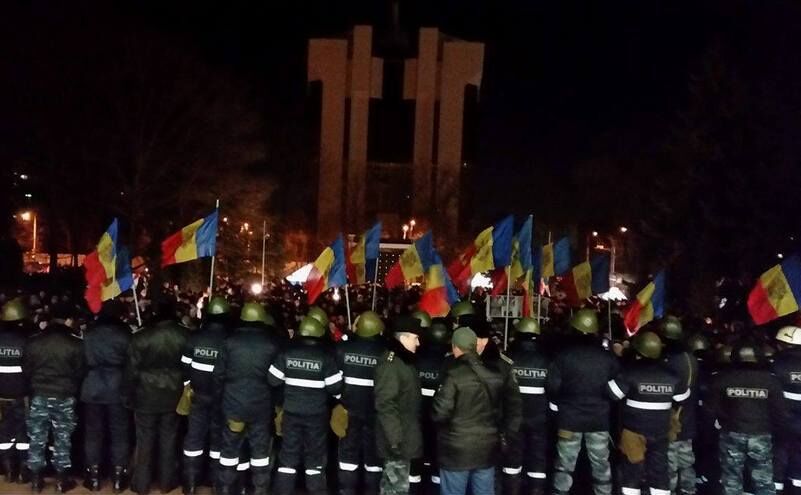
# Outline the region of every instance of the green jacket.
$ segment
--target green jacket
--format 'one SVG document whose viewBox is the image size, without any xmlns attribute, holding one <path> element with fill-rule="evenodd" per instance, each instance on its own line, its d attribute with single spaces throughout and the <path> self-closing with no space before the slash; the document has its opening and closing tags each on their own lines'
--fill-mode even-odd
<svg viewBox="0 0 801 495">
<path fill-rule="evenodd" d="M 188 330 L 174 321 L 167 320 L 135 333 L 129 346 L 124 375 L 124 402 L 138 412 L 149 413 L 167 413 L 175 410 L 183 390 L 183 376 L 182 353 L 189 335 Z"/>
<path fill-rule="evenodd" d="M 441 467 L 450 470 L 467 470 L 488 468 L 496 465 L 500 452 L 502 435 L 514 435 L 519 429 L 522 418 L 522 406 L 516 381 L 513 374 L 485 365 L 477 355 L 470 353 L 461 356 L 453 361 L 446 371 L 440 388 L 434 397 L 433 408 L 433 419 L 438 425 L 438 460 Z"/>
<path fill-rule="evenodd" d="M 376 439 L 378 454 L 383 459 L 394 459 L 411 460 L 422 456 L 422 434 L 420 424 L 421 398 L 421 388 L 417 371 L 414 362 L 414 354 L 408 351 L 395 339 L 390 339 L 388 349 L 380 359 L 375 371 L 374 388 L 377 423 Z"/>
</svg>

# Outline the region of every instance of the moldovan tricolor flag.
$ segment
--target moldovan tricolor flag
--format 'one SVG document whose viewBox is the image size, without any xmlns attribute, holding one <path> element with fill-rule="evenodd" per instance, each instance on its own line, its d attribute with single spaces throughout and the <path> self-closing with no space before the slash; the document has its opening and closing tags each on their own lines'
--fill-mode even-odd
<svg viewBox="0 0 801 495">
<path fill-rule="evenodd" d="M 424 276 L 429 267 L 435 263 L 435 253 L 433 245 L 433 238 L 430 230 L 403 251 L 399 259 L 391 268 L 385 278 L 385 284 L 387 288 L 393 288 L 402 286 L 406 283 Z"/>
<path fill-rule="evenodd" d="M 356 244 L 348 249 L 346 260 L 347 264 L 347 273 L 349 281 L 353 284 L 365 284 L 374 280 L 376 271 L 376 264 L 379 254 L 379 246 L 382 227 L 380 221 L 360 236 Z"/>
<path fill-rule="evenodd" d="M 533 216 L 529 215 L 512 241 L 512 248 L 511 263 L 508 268 L 496 268 L 491 277 L 493 284 L 492 295 L 499 295 L 506 292 L 510 277 L 513 284 L 522 278 L 531 267 L 532 261 L 532 250 L 531 246 L 533 225 Z"/>
<path fill-rule="evenodd" d="M 425 282 L 425 288 L 418 305 L 419 309 L 425 311 L 432 317 L 443 317 L 449 314 L 451 306 L 459 300 L 458 294 L 448 275 L 438 254 L 434 251 L 434 263 L 426 269 Z"/>
<path fill-rule="evenodd" d="M 218 225 L 218 209 L 211 214 L 186 226 L 166 239 L 161 244 L 162 258 L 161 263 L 162 267 L 169 265 L 193 260 L 203 257 L 210 257 L 216 254 L 216 240 Z"/>
<path fill-rule="evenodd" d="M 85 275 L 87 286 L 85 298 L 91 311 L 95 313 L 99 312 L 103 301 L 111 299 L 132 286 L 133 282 L 130 260 L 127 250 L 118 248 L 118 222 L 116 217 L 107 230 L 102 236 L 95 251 L 86 256 L 84 263 Z"/>
<path fill-rule="evenodd" d="M 474 241 L 448 268 L 448 272 L 455 285 L 464 292 L 468 289 L 470 280 L 475 274 L 490 271 L 496 268 L 502 268 L 507 266 L 511 263 L 513 224 L 513 215 L 509 216 L 481 232 Z"/>
<path fill-rule="evenodd" d="M 792 255 L 780 264 L 773 267 L 761 275 L 755 286 L 750 293 L 747 302 L 749 313 L 757 325 L 765 324 L 775 319 L 798 311 L 801 303 L 801 258 Z"/>
<path fill-rule="evenodd" d="M 547 279 L 554 276 L 561 276 L 567 273 L 570 269 L 571 260 L 570 255 L 570 243 L 568 237 L 563 237 L 555 243 L 549 243 L 542 247 L 541 254 L 541 277 Z"/>
<path fill-rule="evenodd" d="M 309 304 L 313 304 L 321 293 L 330 288 L 343 286 L 347 284 L 345 263 L 344 246 L 341 234 L 336 240 L 321 253 L 313 264 L 305 283 L 305 287 L 307 291 Z"/>
<path fill-rule="evenodd" d="M 633 335 L 642 327 L 651 321 L 660 318 L 664 315 L 665 303 L 665 275 L 664 271 L 660 271 L 638 294 L 635 300 L 626 313 L 624 320 L 629 336 Z"/>
<path fill-rule="evenodd" d="M 564 281 L 564 287 L 567 294 L 567 298 L 570 304 L 577 306 L 594 294 L 606 293 L 609 289 L 609 280 L 610 258 L 608 254 L 595 255 L 590 261 L 586 261 L 574 267 L 566 277 Z"/>
</svg>

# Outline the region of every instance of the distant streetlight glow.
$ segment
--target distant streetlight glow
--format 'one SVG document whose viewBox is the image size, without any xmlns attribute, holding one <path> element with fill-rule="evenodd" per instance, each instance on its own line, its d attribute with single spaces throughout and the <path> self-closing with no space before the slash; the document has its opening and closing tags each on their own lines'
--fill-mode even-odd
<svg viewBox="0 0 801 495">
<path fill-rule="evenodd" d="M 593 237 L 597 237 L 599 235 L 597 231 L 592 231 L 592 235 Z"/>
<path fill-rule="evenodd" d="M 32 199 L 32 194 L 30 193 L 25 193 L 24 197 L 25 195 L 25 197 L 30 199 L 31 197 Z"/>
<path fill-rule="evenodd" d="M 256 282 L 256 283 L 251 284 L 251 285 L 250 289 L 253 294 L 257 296 L 261 294 L 263 290 L 263 287 L 261 283 Z"/>
<path fill-rule="evenodd" d="M 334 302 L 339 302 L 341 299 L 341 297 L 338 286 L 337 288 L 335 288 L 333 293 L 332 298 Z"/>
<path fill-rule="evenodd" d="M 628 230 L 628 228 L 624 226 L 621 226 L 620 228 L 620 232 L 622 233 L 626 233 Z"/>
<path fill-rule="evenodd" d="M 26 174 L 22 174 L 19 176 L 21 180 L 26 180 L 30 177 Z"/>
<path fill-rule="evenodd" d="M 403 234 L 403 238 L 404 240 L 407 239 L 407 236 L 410 229 L 409 225 L 405 224 L 402 227 Z"/>
<path fill-rule="evenodd" d="M 26 211 L 20 214 L 20 218 L 24 221 L 30 221 L 32 217 L 32 215 L 30 211 Z"/>
<path fill-rule="evenodd" d="M 784 257 L 783 253 L 778 253 L 777 256 L 778 259 L 783 259 Z"/>
</svg>

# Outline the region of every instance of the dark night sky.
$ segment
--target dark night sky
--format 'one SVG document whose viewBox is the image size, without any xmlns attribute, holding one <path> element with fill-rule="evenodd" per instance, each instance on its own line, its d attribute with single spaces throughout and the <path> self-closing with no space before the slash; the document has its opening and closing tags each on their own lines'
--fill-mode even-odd
<svg viewBox="0 0 801 495">
<path fill-rule="evenodd" d="M 446 34 L 486 43 L 484 79 L 479 102 L 468 115 L 466 154 L 470 162 L 468 196 L 473 198 L 470 231 L 510 211 L 521 215 L 534 211 L 542 222 L 564 225 L 586 214 L 592 222 L 608 213 L 613 222 L 636 220 L 637 208 L 624 202 L 619 191 L 608 190 L 609 207 L 587 212 L 570 211 L 576 195 L 586 186 L 574 177 L 576 170 L 592 160 L 637 157 L 642 164 L 659 151 L 687 106 L 692 75 L 701 69 L 703 58 L 716 43 L 724 47 L 736 70 L 750 82 L 771 82 L 780 101 L 788 101 L 777 118 L 787 125 L 779 147 L 784 160 L 796 162 L 801 133 L 800 94 L 801 3 L 788 0 L 635 0 L 611 1 L 571 0 L 506 0 L 401 0 L 401 23 L 413 41 L 420 26 L 437 26 Z M 308 38 L 341 35 L 357 23 L 376 25 L 376 39 L 382 38 L 390 26 L 390 1 L 366 0 L 335 2 L 328 0 L 210 2 L 154 1 L 115 3 L 111 11 L 92 1 L 70 3 L 75 9 L 54 14 L 49 1 L 11 9 L 10 28 L 46 37 L 39 27 L 41 16 L 62 23 L 112 25 L 123 19 L 139 28 L 168 34 L 198 52 L 210 65 L 234 71 L 259 95 L 268 129 L 300 114 L 318 119 L 306 80 L 306 47 Z M 563 218 L 552 211 L 568 211 Z"/>
</svg>

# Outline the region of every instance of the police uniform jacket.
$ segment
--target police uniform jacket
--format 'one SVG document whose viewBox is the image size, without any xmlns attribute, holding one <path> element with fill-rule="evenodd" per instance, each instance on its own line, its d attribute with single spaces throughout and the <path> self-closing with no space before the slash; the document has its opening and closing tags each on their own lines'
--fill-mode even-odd
<svg viewBox="0 0 801 495">
<path fill-rule="evenodd" d="M 207 404 L 213 402 L 215 389 L 213 375 L 218 357 L 224 343 L 228 329 L 222 319 L 211 317 L 202 324 L 199 330 L 191 334 L 181 357 L 181 361 L 184 365 L 185 380 L 189 381 L 193 392 L 193 402 Z"/>
<path fill-rule="evenodd" d="M 273 391 L 269 382 L 269 369 L 279 354 L 284 343 L 274 328 L 258 323 L 249 323 L 234 329 L 227 338 L 218 340 L 219 350 L 212 374 L 215 392 L 214 397 L 221 402 L 222 409 L 226 418 L 242 421 L 248 421 L 266 414 L 270 414 L 275 401 Z"/>
<path fill-rule="evenodd" d="M 681 383 L 679 378 L 658 361 L 642 359 L 631 362 L 620 375 L 608 382 L 609 392 L 613 399 L 622 401 L 621 408 L 621 418 L 623 428 L 654 438 L 662 438 L 667 436 L 670 426 L 673 403 L 684 403 L 690 397 L 690 392 L 686 385 Z"/>
<path fill-rule="evenodd" d="M 84 352 L 88 369 L 82 385 L 80 398 L 82 402 L 97 404 L 118 404 L 122 402 L 122 384 L 123 374 L 128 348 L 132 337 L 130 329 L 120 320 L 103 318 L 84 332 Z"/>
<path fill-rule="evenodd" d="M 23 370 L 23 364 L 26 341 L 26 334 L 22 327 L 15 325 L 5 325 L 0 328 L 0 398 L 13 399 L 24 397 L 27 393 L 27 388 Z"/>
<path fill-rule="evenodd" d="M 679 418 L 681 423 L 681 429 L 676 440 L 690 440 L 695 438 L 697 433 L 698 413 L 698 405 L 700 398 L 700 369 L 698 360 L 692 353 L 682 350 L 668 353 L 665 360 L 667 368 L 679 378 L 679 382 L 689 389 L 690 395 L 680 406 Z"/>
<path fill-rule="evenodd" d="M 783 396 L 780 381 L 766 369 L 741 365 L 719 371 L 710 387 L 709 396 L 705 404 L 709 409 L 710 413 L 720 424 L 725 431 L 756 435 L 761 434 L 770 434 L 777 426 L 785 424 Z"/>
<path fill-rule="evenodd" d="M 376 443 L 378 455 L 383 459 L 402 459 L 409 460 L 419 458 L 423 455 L 423 445 L 420 421 L 421 401 L 421 390 L 419 377 L 415 365 L 415 355 L 404 348 L 400 342 L 393 338 L 388 341 L 388 350 L 381 358 L 375 372 L 375 405 L 377 416 Z"/>
<path fill-rule="evenodd" d="M 299 337 L 290 342 L 286 349 L 269 368 L 269 380 L 273 386 L 284 385 L 284 395 L 283 408 L 286 413 L 305 416 L 329 414 L 329 397 L 340 398 L 343 384 L 342 373 L 337 366 L 333 349 L 329 343 L 320 338 Z"/>
<path fill-rule="evenodd" d="M 85 370 L 85 360 L 81 340 L 72 334 L 70 328 L 64 325 L 56 323 L 51 323 L 42 331 L 36 334 L 28 341 L 24 354 L 23 370 L 28 379 L 29 388 L 33 396 L 39 396 L 65 399 L 77 396 Z"/>
<path fill-rule="evenodd" d="M 522 402 L 523 422 L 528 425 L 541 425 L 547 420 L 548 408 L 548 402 L 545 390 L 550 359 L 540 348 L 535 339 L 525 334 L 520 334 L 510 348 L 509 356 L 513 362 L 513 369 L 517 381 Z"/>
<path fill-rule="evenodd" d="M 610 400 L 607 393 L 607 382 L 618 375 L 619 367 L 616 357 L 612 353 L 605 351 L 594 337 L 582 336 L 558 354 L 550 366 L 547 380 L 546 391 L 550 400 L 558 409 L 558 428 L 573 432 L 587 432 L 608 431 L 610 427 Z"/>
<path fill-rule="evenodd" d="M 129 347 L 124 377 L 126 401 L 138 412 L 149 413 L 165 413 L 174 411 L 182 393 L 183 387 L 183 369 L 181 361 L 182 352 L 188 338 L 188 330 L 172 320 L 165 320 L 142 330 L 134 334 Z"/>
<path fill-rule="evenodd" d="M 790 425 L 796 435 L 801 435 L 801 348 L 789 348 L 777 354 L 774 359 L 773 368 L 774 375 L 778 378 L 781 383 L 786 410 L 790 421 Z"/>
<path fill-rule="evenodd" d="M 441 345 L 427 346 L 425 345 L 418 349 L 416 359 L 416 364 L 421 385 L 422 403 L 422 409 L 425 415 L 431 409 L 431 404 L 436 391 L 440 385 L 442 374 L 448 355 L 449 349 Z"/>
<path fill-rule="evenodd" d="M 338 367 L 342 371 L 344 384 L 341 400 L 349 415 L 364 419 L 371 418 L 375 416 L 374 393 L 374 382 L 375 368 L 386 349 L 386 341 L 380 336 L 365 338 L 354 335 L 348 340 L 337 345 L 337 359 Z"/>
</svg>

